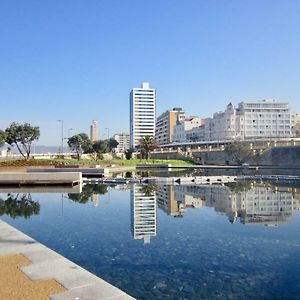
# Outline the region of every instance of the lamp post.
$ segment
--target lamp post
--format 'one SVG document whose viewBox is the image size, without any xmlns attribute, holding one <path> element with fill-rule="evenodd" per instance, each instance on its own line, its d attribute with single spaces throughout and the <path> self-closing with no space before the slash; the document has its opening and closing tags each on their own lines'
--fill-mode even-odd
<svg viewBox="0 0 300 300">
<path fill-rule="evenodd" d="M 68 131 L 68 140 L 70 137 L 70 132 L 75 129 L 71 128 L 69 128 Z"/>
<path fill-rule="evenodd" d="M 106 131 L 107 129 L 107 136 L 108 140 L 107 144 L 108 148 L 108 151 L 110 151 L 110 147 L 109 136 L 109 128 L 105 128 Z"/>
<path fill-rule="evenodd" d="M 107 129 L 107 131 L 108 141 L 110 137 L 109 136 L 109 128 L 105 128 L 106 131 Z"/>
<path fill-rule="evenodd" d="M 64 149 L 64 144 L 63 129 L 63 120 L 59 120 L 57 121 L 61 123 L 61 146 L 62 156 L 64 152 L 64 151 L 63 147 Z"/>
</svg>

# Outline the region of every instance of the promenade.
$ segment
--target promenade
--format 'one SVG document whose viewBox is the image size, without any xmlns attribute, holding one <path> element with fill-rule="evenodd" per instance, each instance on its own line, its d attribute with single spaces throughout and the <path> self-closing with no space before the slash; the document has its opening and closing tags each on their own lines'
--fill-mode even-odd
<svg viewBox="0 0 300 300">
<path fill-rule="evenodd" d="M 57 253 L 43 245 L 4 222 L 0 219 L 0 299 L 11 300 L 21 299 L 24 300 L 40 300 L 44 299 L 61 300 L 71 300 L 78 299 L 82 300 L 109 299 L 118 300 L 135 299 L 122 291 L 89 272 Z"/>
</svg>

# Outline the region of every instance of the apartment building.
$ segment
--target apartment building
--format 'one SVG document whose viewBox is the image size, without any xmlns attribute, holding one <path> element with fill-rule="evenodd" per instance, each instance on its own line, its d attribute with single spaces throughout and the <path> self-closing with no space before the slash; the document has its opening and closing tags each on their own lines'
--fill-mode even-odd
<svg viewBox="0 0 300 300">
<path fill-rule="evenodd" d="M 277 101 L 273 100 L 261 100 L 257 101 L 246 101 L 239 103 L 237 108 L 230 102 L 224 112 L 216 112 L 212 118 L 207 118 L 203 120 L 199 118 L 193 117 L 188 118 L 174 126 L 174 142 L 218 141 L 235 140 L 239 140 L 252 141 L 262 139 L 270 139 L 291 138 L 296 136 L 297 131 L 299 135 L 299 118 L 298 114 L 292 113 L 288 102 Z"/>
<path fill-rule="evenodd" d="M 183 108 L 173 108 L 172 110 L 168 110 L 166 111 L 157 118 L 156 122 L 155 137 L 158 144 L 158 145 L 162 145 L 169 144 L 173 142 L 174 127 L 177 123 L 182 121 L 185 117 L 185 112 L 181 109 Z"/>
<path fill-rule="evenodd" d="M 187 142 L 187 134 L 194 128 L 199 127 L 204 124 L 204 120 L 196 116 L 190 116 L 176 123 L 176 124 L 174 127 L 173 142 L 177 142 L 178 143 L 183 142 Z"/>
<path fill-rule="evenodd" d="M 277 101 L 273 100 L 263 100 L 261 101 L 249 101 L 240 103 L 236 111 L 239 116 L 239 119 L 236 126 L 239 130 L 237 130 L 238 135 L 243 139 L 247 140 L 251 139 L 270 138 L 288 138 L 293 136 L 292 127 L 292 114 L 288 102 Z"/>
<path fill-rule="evenodd" d="M 115 136 L 112 137 L 119 143 L 115 150 L 115 151 L 120 153 L 123 152 L 124 152 L 129 148 L 130 144 L 130 138 L 129 134 L 121 133 L 113 135 Z"/>
<path fill-rule="evenodd" d="M 140 88 L 133 88 L 130 93 L 130 148 L 136 148 L 139 144 L 140 139 L 146 136 L 155 136 L 156 109 L 156 89 L 150 88 L 149 83 L 143 82 Z"/>
</svg>

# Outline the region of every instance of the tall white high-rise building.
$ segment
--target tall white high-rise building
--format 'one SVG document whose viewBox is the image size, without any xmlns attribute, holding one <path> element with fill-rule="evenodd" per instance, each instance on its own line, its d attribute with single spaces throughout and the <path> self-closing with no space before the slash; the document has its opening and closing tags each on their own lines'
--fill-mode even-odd
<svg viewBox="0 0 300 300">
<path fill-rule="evenodd" d="M 156 90 L 149 87 L 149 83 L 143 82 L 140 88 L 133 88 L 130 93 L 130 147 L 135 148 L 139 143 L 140 139 L 146 136 L 155 136 L 156 109 Z"/>
</svg>

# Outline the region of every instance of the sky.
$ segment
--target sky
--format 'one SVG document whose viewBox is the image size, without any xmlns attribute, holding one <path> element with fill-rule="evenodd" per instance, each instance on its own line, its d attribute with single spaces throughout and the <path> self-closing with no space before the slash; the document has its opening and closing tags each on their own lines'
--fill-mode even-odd
<svg viewBox="0 0 300 300">
<path fill-rule="evenodd" d="M 129 132 L 129 93 L 132 88 L 140 86 L 141 82 L 146 81 L 157 90 L 157 115 L 175 107 L 182 107 L 188 115 L 197 115 L 204 118 L 224 109 L 229 102 L 236 104 L 242 101 L 251 100 L 272 99 L 288 101 L 293 111 L 300 111 L 300 1 L 296 0 L 150 0 L 9 0 L 0 1 L 0 129 L 4 129 L 12 122 L 27 122 L 42 129 L 38 145 L 61 145 L 61 119 L 64 125 L 64 137 L 82 132 L 89 133 L 89 126 L 94 119 L 99 121 L 101 139 L 118 132 Z"/>
</svg>

